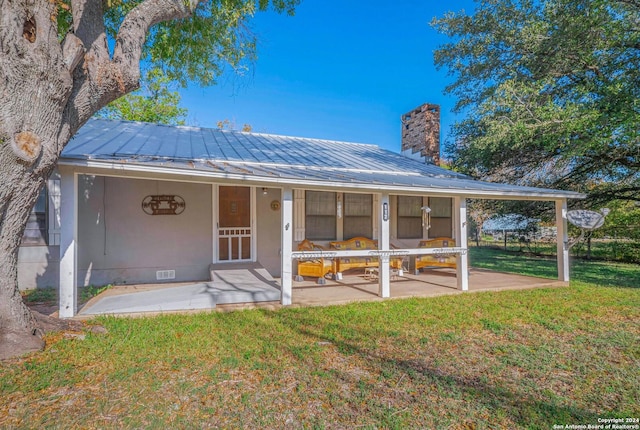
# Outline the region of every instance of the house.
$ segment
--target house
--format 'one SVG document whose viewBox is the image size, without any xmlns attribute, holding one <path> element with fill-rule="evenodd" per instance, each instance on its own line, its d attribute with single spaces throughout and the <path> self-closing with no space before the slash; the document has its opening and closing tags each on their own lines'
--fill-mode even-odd
<svg viewBox="0 0 640 430">
<path fill-rule="evenodd" d="M 434 165 L 439 148 L 427 131 L 435 113 L 432 105 L 425 105 L 403 116 L 403 137 L 424 140 L 428 145 L 403 144 L 405 155 L 388 151 L 374 145 L 181 126 L 176 127 L 134 122 L 92 119 L 81 129 L 64 150 L 56 173 L 49 181 L 47 194 L 37 205 L 19 260 L 19 278 L 22 288 L 44 283 L 60 288 L 60 317 L 72 317 L 77 311 L 77 286 L 113 283 L 155 283 L 165 281 L 195 281 L 209 278 L 210 264 L 255 262 L 280 279 L 281 304 L 290 304 L 297 262 L 314 254 L 297 251 L 297 245 L 307 238 L 322 245 L 358 236 L 377 240 L 377 250 L 335 250 L 332 258 L 370 256 L 380 259 L 379 296 L 389 297 L 390 260 L 394 255 L 413 256 L 427 252 L 417 247 L 421 240 L 436 237 L 452 237 L 457 245 L 447 251 L 456 254 L 458 286 L 462 291 L 468 288 L 466 221 L 466 198 L 542 200 L 555 202 L 557 215 L 559 280 L 569 280 L 566 228 L 566 199 L 585 197 L 577 193 L 477 181 Z"/>
</svg>

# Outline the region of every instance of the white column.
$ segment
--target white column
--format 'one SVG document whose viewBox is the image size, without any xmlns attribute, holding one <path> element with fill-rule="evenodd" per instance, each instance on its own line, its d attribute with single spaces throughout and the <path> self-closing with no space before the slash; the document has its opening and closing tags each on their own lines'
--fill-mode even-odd
<svg viewBox="0 0 640 430">
<path fill-rule="evenodd" d="M 568 242 L 567 219 L 567 199 L 555 200 L 557 236 L 557 257 L 558 279 L 565 282 L 569 282 L 570 278 L 569 271 L 569 251 Z"/>
<path fill-rule="evenodd" d="M 379 250 L 386 251 L 390 251 L 390 222 L 391 212 L 389 194 L 387 193 L 380 194 L 379 205 L 379 231 L 378 246 Z M 390 273 L 389 260 L 388 255 L 384 257 L 380 257 L 379 266 L 379 296 L 385 298 L 390 297 Z"/>
<path fill-rule="evenodd" d="M 457 255 L 456 259 L 457 275 L 457 288 L 463 291 L 467 291 L 469 287 L 469 275 L 468 252 L 467 223 L 467 218 L 466 199 L 461 197 L 454 197 L 454 203 L 457 225 L 455 231 L 456 246 L 464 248 L 466 252 Z"/>
<path fill-rule="evenodd" d="M 292 252 L 293 236 L 294 225 L 293 224 L 293 191 L 291 187 L 287 187 L 282 190 L 282 202 L 281 206 L 282 214 L 281 255 L 281 305 L 292 305 L 292 260 L 291 256 Z"/>
<path fill-rule="evenodd" d="M 60 189 L 60 216 L 61 220 L 60 235 L 60 261 L 59 318 L 69 318 L 74 316 L 77 311 L 77 275 L 76 271 L 77 265 L 77 198 L 78 194 L 77 183 L 77 175 L 71 170 L 66 170 L 60 169 L 61 178 Z"/>
<path fill-rule="evenodd" d="M 211 184 L 211 204 L 212 212 L 211 210 L 212 234 L 212 245 L 211 243 L 212 256 L 211 263 L 213 264 L 217 262 L 218 256 L 218 236 L 219 232 L 218 225 L 218 197 L 216 192 L 217 188 L 216 184 Z"/>
</svg>

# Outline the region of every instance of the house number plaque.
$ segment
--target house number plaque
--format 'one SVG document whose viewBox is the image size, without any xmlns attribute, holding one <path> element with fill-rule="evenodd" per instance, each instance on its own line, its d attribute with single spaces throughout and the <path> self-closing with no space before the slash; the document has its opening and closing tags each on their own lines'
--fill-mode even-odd
<svg viewBox="0 0 640 430">
<path fill-rule="evenodd" d="M 180 215 L 185 209 L 185 202 L 182 197 L 175 195 L 147 195 L 142 202 L 142 210 L 149 215 Z"/>
</svg>

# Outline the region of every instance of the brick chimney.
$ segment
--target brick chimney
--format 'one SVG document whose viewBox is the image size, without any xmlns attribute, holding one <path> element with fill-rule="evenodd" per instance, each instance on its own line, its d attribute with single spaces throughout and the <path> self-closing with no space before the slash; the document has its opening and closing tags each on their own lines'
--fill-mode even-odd
<svg viewBox="0 0 640 430">
<path fill-rule="evenodd" d="M 402 128 L 402 143 L 401 150 L 404 155 L 414 158 L 418 158 L 423 160 L 428 163 L 439 165 L 440 161 L 440 106 L 435 104 L 430 104 L 426 103 L 401 116 Z"/>
</svg>

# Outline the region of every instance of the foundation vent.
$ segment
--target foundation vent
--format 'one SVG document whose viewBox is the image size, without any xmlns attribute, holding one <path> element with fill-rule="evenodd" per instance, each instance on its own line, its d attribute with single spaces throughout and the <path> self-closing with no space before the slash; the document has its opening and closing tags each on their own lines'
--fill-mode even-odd
<svg viewBox="0 0 640 430">
<path fill-rule="evenodd" d="M 156 271 L 156 279 L 159 280 L 168 280 L 175 279 L 175 270 L 162 270 L 160 271 Z"/>
</svg>

